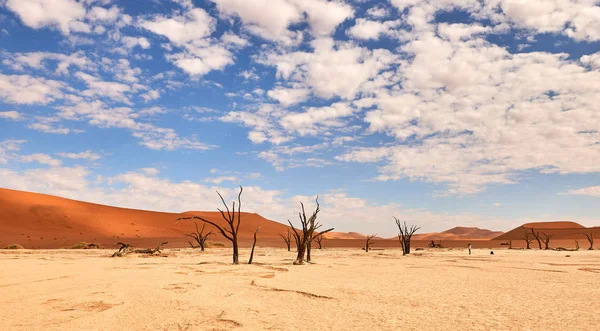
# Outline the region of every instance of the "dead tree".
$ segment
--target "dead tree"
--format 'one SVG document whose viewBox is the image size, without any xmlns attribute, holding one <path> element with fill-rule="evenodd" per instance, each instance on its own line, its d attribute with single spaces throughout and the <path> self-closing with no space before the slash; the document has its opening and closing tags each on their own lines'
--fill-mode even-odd
<svg viewBox="0 0 600 331">
<path fill-rule="evenodd" d="M 257 238 L 257 234 L 260 228 L 260 226 L 259 226 L 254 233 L 254 239 L 248 264 L 252 264 L 253 261 L 253 257 L 256 243 Z"/>
<path fill-rule="evenodd" d="M 544 249 L 547 250 L 549 249 L 549 243 L 551 239 L 554 235 L 550 234 L 545 234 L 547 233 L 542 232 L 540 236 L 542 242 L 544 243 L 545 247 Z"/>
<path fill-rule="evenodd" d="M 440 243 L 442 243 L 441 239 L 437 245 L 433 240 L 432 240 L 429 245 L 430 248 L 443 248 L 442 244 Z M 401 239 L 400 241 L 402 242 Z"/>
<path fill-rule="evenodd" d="M 324 248 L 322 247 L 322 243 L 323 239 L 325 239 L 323 235 L 320 234 L 318 235 L 313 239 L 317 242 L 318 246 L 318 248 L 320 249 Z"/>
<path fill-rule="evenodd" d="M 375 234 L 371 235 L 367 235 L 366 239 L 365 248 L 364 247 L 366 253 L 367 251 L 368 253 L 370 245 L 372 245 L 371 242 L 371 240 L 378 234 Z"/>
<path fill-rule="evenodd" d="M 186 236 L 194 239 L 198 245 L 199 246 L 195 247 L 192 243 L 188 241 L 193 249 L 198 247 L 203 251 L 205 250 L 205 246 L 207 238 L 215 232 L 211 231 L 205 234 L 204 235 L 205 225 L 205 223 L 200 231 L 198 228 L 197 222 L 194 222 L 195 226 L 195 232 L 193 232 L 189 234 L 183 234 Z"/>
<path fill-rule="evenodd" d="M 291 251 L 291 236 L 292 236 L 290 231 L 288 228 L 287 235 L 287 236 L 282 235 L 284 234 L 279 234 L 282 238 L 286 244 L 287 246 L 287 250 L 290 251 Z"/>
<path fill-rule="evenodd" d="M 528 231 L 526 231 L 524 237 L 521 238 L 526 241 L 526 249 L 530 249 L 530 245 L 533 240 L 534 239 L 529 236 L 530 235 Z"/>
<path fill-rule="evenodd" d="M 121 257 L 125 255 L 130 252 L 131 248 L 131 245 L 125 243 L 119 242 L 116 244 L 121 246 L 117 252 L 114 252 L 112 256 L 110 257 Z"/>
<path fill-rule="evenodd" d="M 312 241 L 315 230 L 319 229 L 322 225 L 315 221 L 320 210 L 320 206 L 318 202 L 318 196 L 316 202 L 317 205 L 315 210 L 310 218 L 306 217 L 304 205 L 301 203 L 302 212 L 299 213 L 301 227 L 298 231 L 288 219 L 288 221 L 293 231 L 293 235 L 295 239 L 297 248 L 297 257 L 293 265 L 299 265 L 303 264 L 306 254 L 306 261 L 311 263 L 310 254 L 310 242 Z M 333 228 L 331 228 L 320 232 L 320 234 L 324 234 L 333 230 Z"/>
<path fill-rule="evenodd" d="M 540 251 L 542 248 L 542 243 L 540 233 L 538 230 L 537 232 L 533 229 L 535 228 L 531 228 L 531 231 L 534 237 L 538 243 Z"/>
<path fill-rule="evenodd" d="M 394 217 L 399 230 L 398 238 L 401 244 L 403 252 L 403 255 L 410 254 L 410 245 L 411 239 L 415 232 L 421 228 L 413 224 L 409 229 L 405 221 L 403 225 L 398 218 Z"/>
<path fill-rule="evenodd" d="M 587 250 L 593 250 L 594 240 L 593 236 L 593 232 L 588 233 L 584 233 L 584 234 L 590 245 L 589 249 Z"/>
<path fill-rule="evenodd" d="M 224 228 L 213 222 L 204 218 L 197 216 L 183 217 L 178 219 L 178 221 L 185 220 L 197 219 L 216 227 L 224 237 L 232 243 L 233 249 L 233 264 L 239 264 L 238 234 L 240 223 L 241 225 L 241 196 L 244 188 L 240 185 L 240 191 L 238 195 L 238 207 L 237 216 L 235 208 L 236 207 L 235 200 L 232 205 L 232 210 L 230 211 L 222 195 L 217 190 L 217 193 L 226 209 L 227 215 L 220 209 L 217 210 L 221 213 L 222 218 L 226 221 L 228 228 Z M 236 215 L 237 217 L 237 223 L 236 220 Z"/>
<path fill-rule="evenodd" d="M 147 249 L 136 249 L 135 248 L 134 253 L 141 254 L 148 254 L 152 255 L 158 252 L 159 253 L 161 253 L 161 246 L 168 244 L 168 242 L 162 242 L 154 249 L 149 248 Z"/>
<path fill-rule="evenodd" d="M 578 251 L 580 248 L 579 241 L 577 240 L 575 240 L 576 250 Z"/>
<path fill-rule="evenodd" d="M 512 240 L 510 240 L 509 243 L 509 249 L 512 249 Z"/>
</svg>

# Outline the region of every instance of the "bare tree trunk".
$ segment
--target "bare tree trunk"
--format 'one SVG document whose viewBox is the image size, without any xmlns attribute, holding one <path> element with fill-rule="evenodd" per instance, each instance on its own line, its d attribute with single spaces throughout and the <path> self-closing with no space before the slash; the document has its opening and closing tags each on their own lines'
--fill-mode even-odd
<svg viewBox="0 0 600 331">
<path fill-rule="evenodd" d="M 545 248 L 543 249 L 548 250 L 549 248 L 549 243 L 553 235 L 544 233 L 542 231 L 541 238 L 543 239 L 541 239 L 545 246 Z"/>
<path fill-rule="evenodd" d="M 253 257 L 256 243 L 257 239 L 257 234 L 260 228 L 260 225 L 255 232 L 254 235 L 254 239 L 248 264 L 252 264 L 253 260 Z"/>
<path fill-rule="evenodd" d="M 291 233 L 288 228 L 287 235 L 288 236 L 285 236 L 281 234 L 279 234 L 282 238 L 286 244 L 287 246 L 287 250 L 290 251 L 291 251 Z"/>
<path fill-rule="evenodd" d="M 542 249 L 542 245 L 539 231 L 535 232 L 534 228 L 531 228 L 532 233 L 534 237 L 538 243 L 540 251 Z"/>
<path fill-rule="evenodd" d="M 529 232 L 527 230 L 524 235 L 525 236 L 521 238 L 526 241 L 526 249 L 530 249 L 530 245 L 533 239 L 529 236 Z"/>
<path fill-rule="evenodd" d="M 302 227 L 299 231 L 295 229 L 291 221 L 288 221 L 294 233 L 293 234 L 296 241 L 298 255 L 293 264 L 298 265 L 303 264 L 305 254 L 307 254 L 306 262 L 310 262 L 310 253 L 311 243 L 314 238 L 315 231 L 321 227 L 322 225 L 315 221 L 320 210 L 320 207 L 317 196 L 316 200 L 317 206 L 310 219 L 306 217 L 305 211 L 303 203 L 301 203 L 302 211 L 299 215 L 300 221 Z M 318 235 L 324 234 L 333 230 L 333 227 L 319 233 Z"/>
<path fill-rule="evenodd" d="M 421 228 L 413 225 L 409 228 L 406 223 L 402 224 L 398 218 L 394 217 L 399 230 L 398 236 L 403 250 L 403 255 L 410 254 L 410 245 L 411 239 L 415 232 Z"/>
<path fill-rule="evenodd" d="M 233 264 L 239 264 L 239 260 L 238 239 L 237 235 L 239 231 L 239 227 L 241 223 L 241 196 L 244 188 L 240 185 L 240 191 L 238 195 L 238 205 L 237 216 L 236 213 L 236 204 L 234 200 L 231 212 L 230 210 L 221 194 L 217 190 L 217 193 L 226 209 L 227 215 L 225 215 L 224 211 L 220 209 L 217 210 L 221 213 L 222 218 L 226 221 L 228 228 L 224 228 L 213 222 L 204 218 L 198 216 L 184 217 L 177 219 L 177 221 L 184 220 L 198 219 L 213 226 L 218 229 L 223 236 L 232 243 L 233 249 Z"/>
<path fill-rule="evenodd" d="M 588 250 L 593 250 L 594 240 L 593 236 L 593 232 L 588 233 L 590 234 L 584 233 L 584 234 L 590 245 L 590 246 Z"/>
<path fill-rule="evenodd" d="M 369 250 L 370 245 L 372 245 L 371 242 L 371 240 L 378 234 L 368 235 L 366 238 L 365 248 L 365 252 L 368 252 Z"/>
</svg>

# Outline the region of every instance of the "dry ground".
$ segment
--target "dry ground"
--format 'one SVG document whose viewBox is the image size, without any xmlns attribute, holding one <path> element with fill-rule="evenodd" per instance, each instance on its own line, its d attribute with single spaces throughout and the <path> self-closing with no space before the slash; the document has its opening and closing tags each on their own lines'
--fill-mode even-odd
<svg viewBox="0 0 600 331">
<path fill-rule="evenodd" d="M 144 257 L 108 258 L 112 250 L 80 251 L 68 250 L 0 251 L 0 330 L 353 330 L 533 330 L 596 329 L 600 323 L 600 251 L 571 252 L 498 250 L 491 256 L 488 250 L 477 250 L 469 257 L 464 250 L 421 251 L 404 258 L 399 250 L 380 250 L 367 253 L 358 249 L 330 249 L 313 251 L 315 265 L 291 266 L 294 254 L 281 249 L 258 248 L 254 265 L 230 265 L 230 249 L 211 249 L 204 253 L 190 250 L 167 250 L 163 257 Z M 241 260 L 247 259 L 248 251 L 242 250 Z"/>
</svg>

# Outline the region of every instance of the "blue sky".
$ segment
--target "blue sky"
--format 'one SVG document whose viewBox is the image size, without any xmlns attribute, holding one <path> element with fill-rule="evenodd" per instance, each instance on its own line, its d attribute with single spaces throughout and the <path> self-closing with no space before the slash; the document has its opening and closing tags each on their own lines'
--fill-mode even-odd
<svg viewBox="0 0 600 331">
<path fill-rule="evenodd" d="M 245 186 L 245 209 L 281 222 L 295 219 L 299 201 L 312 202 L 317 194 L 322 198 L 322 222 L 339 230 L 395 234 L 392 215 L 419 224 L 426 231 L 438 231 L 459 225 L 505 230 L 529 221 L 572 220 L 587 225 L 600 225 L 600 110 L 600 1 L 445 0 L 441 1 L 210 0 L 134 1 L 98 0 L 0 0 L 0 186 L 119 206 L 165 211 L 214 210 L 218 205 L 215 189 L 233 199 L 237 185 Z"/>
</svg>

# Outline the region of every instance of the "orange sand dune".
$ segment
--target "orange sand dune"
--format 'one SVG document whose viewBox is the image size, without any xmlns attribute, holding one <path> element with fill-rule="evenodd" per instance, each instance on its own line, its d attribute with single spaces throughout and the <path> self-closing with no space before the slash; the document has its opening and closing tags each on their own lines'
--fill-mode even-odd
<svg viewBox="0 0 600 331">
<path fill-rule="evenodd" d="M 98 243 L 106 247 L 113 247 L 117 241 L 127 242 L 139 247 L 153 246 L 163 241 L 169 241 L 169 247 L 188 247 L 187 237 L 182 234 L 191 232 L 194 228 L 193 222 L 187 221 L 175 222 L 178 217 L 194 214 L 208 219 L 221 225 L 225 224 L 219 212 L 204 212 L 168 213 L 120 208 L 78 201 L 47 195 L 4 189 L 0 189 L 0 247 L 16 243 L 28 248 L 60 248 L 69 247 L 81 241 Z M 287 232 L 288 226 L 268 220 L 257 214 L 242 213 L 239 239 L 248 242 L 257 227 L 262 226 L 259 233 L 261 238 L 278 238 L 278 234 Z M 208 239 L 214 241 L 225 241 L 220 234 L 216 234 Z M 211 225 L 206 226 L 217 232 Z"/>
<path fill-rule="evenodd" d="M 575 222 L 537 222 L 525 224 L 507 232 L 493 239 L 502 241 L 515 240 L 522 240 L 526 232 L 532 233 L 531 232 L 532 227 L 536 232 L 538 231 L 543 234 L 553 235 L 552 240 L 565 240 L 569 239 L 578 240 L 585 240 L 584 233 L 594 233 L 595 236 L 600 236 L 600 227 L 595 227 L 587 228 Z"/>
</svg>

